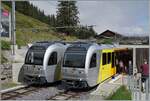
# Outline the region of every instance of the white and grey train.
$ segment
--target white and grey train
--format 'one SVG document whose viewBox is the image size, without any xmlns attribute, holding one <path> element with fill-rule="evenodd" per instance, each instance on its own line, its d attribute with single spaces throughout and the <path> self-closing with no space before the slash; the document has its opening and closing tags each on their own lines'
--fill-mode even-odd
<svg viewBox="0 0 150 101">
<path fill-rule="evenodd" d="M 115 46 L 113 45 L 100 45 L 96 43 L 95 43 L 78 42 L 69 46 L 66 50 L 64 54 L 64 56 L 62 66 L 62 83 L 66 85 L 68 85 L 73 88 L 81 88 L 92 87 L 98 85 L 102 80 L 99 79 L 100 75 L 101 77 L 102 72 L 100 72 L 101 61 L 102 51 L 104 49 L 111 49 Z"/>
<path fill-rule="evenodd" d="M 24 64 L 21 69 L 20 72 L 18 81 L 21 82 L 28 84 L 32 83 L 37 84 L 52 83 L 61 79 L 61 61 L 63 57 L 65 51 L 68 45 L 62 42 L 48 42 L 44 41 L 46 42 L 37 42 L 32 45 L 28 50 L 28 51 L 26 55 Z"/>
</svg>

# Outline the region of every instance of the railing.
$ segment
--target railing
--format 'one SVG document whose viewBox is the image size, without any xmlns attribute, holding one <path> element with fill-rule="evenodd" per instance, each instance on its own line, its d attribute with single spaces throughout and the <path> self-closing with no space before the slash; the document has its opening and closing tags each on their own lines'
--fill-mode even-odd
<svg viewBox="0 0 150 101">
<path fill-rule="evenodd" d="M 149 79 L 148 78 L 142 77 L 141 73 L 134 73 L 134 75 L 132 75 L 128 76 L 128 87 L 130 91 L 131 89 L 133 100 L 138 101 L 139 99 L 139 101 L 143 100 L 147 100 L 148 101 L 149 97 L 150 90 L 149 87 Z M 143 78 L 147 80 L 144 81 L 146 82 L 142 82 L 142 80 Z M 145 85 L 143 89 L 143 84 L 144 83 L 144 84 Z"/>
</svg>

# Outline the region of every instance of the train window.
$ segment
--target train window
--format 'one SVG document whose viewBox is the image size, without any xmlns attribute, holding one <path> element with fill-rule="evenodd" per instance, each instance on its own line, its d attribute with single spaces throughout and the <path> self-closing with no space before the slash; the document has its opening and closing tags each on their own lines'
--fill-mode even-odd
<svg viewBox="0 0 150 101">
<path fill-rule="evenodd" d="M 115 60 L 114 51 L 112 54 L 112 67 L 116 66 L 115 65 Z"/>
<path fill-rule="evenodd" d="M 108 64 L 112 63 L 111 62 L 111 53 L 108 53 Z"/>
<path fill-rule="evenodd" d="M 106 53 L 103 53 L 102 58 L 102 64 L 105 65 L 106 65 Z"/>
<path fill-rule="evenodd" d="M 96 54 L 97 53 L 93 54 L 92 59 L 91 57 L 90 68 L 96 67 Z"/>
<path fill-rule="evenodd" d="M 45 47 L 41 46 L 31 46 L 30 50 L 46 50 Z"/>
<path fill-rule="evenodd" d="M 68 67 L 73 68 L 71 67 L 80 68 L 84 68 L 85 66 L 85 62 L 86 54 L 84 53 L 66 53 L 64 56 L 64 58 L 63 67 L 67 67 L 70 68 Z"/>
<path fill-rule="evenodd" d="M 37 52 L 29 51 L 27 54 L 25 61 L 25 64 L 30 64 L 39 65 L 43 65 L 43 61 L 44 55 L 45 52 L 41 51 L 42 52 Z"/>
<path fill-rule="evenodd" d="M 48 65 L 56 65 L 57 63 L 57 52 L 53 52 L 50 57 L 49 60 Z"/>
</svg>

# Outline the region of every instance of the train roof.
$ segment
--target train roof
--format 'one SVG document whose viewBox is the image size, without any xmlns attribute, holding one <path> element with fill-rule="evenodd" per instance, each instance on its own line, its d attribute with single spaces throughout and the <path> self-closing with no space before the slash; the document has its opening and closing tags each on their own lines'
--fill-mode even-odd
<svg viewBox="0 0 150 101">
<path fill-rule="evenodd" d="M 33 43 L 33 44 L 30 48 L 30 49 L 37 50 L 46 50 L 49 46 L 53 44 L 60 43 L 65 45 L 65 43 L 64 42 L 56 41 L 40 41 L 42 42 L 37 42 Z"/>
<path fill-rule="evenodd" d="M 118 46 L 114 44 L 99 44 L 91 42 L 76 42 L 72 43 L 67 49 L 67 52 L 80 51 L 87 51 L 91 46 L 91 48 L 100 49 L 106 49 L 115 48 Z"/>
<path fill-rule="evenodd" d="M 73 43 L 68 47 L 66 51 L 68 52 L 72 51 L 70 52 L 75 51 L 87 51 L 90 46 L 95 45 L 96 45 L 96 43 L 84 42 L 75 42 Z"/>
</svg>

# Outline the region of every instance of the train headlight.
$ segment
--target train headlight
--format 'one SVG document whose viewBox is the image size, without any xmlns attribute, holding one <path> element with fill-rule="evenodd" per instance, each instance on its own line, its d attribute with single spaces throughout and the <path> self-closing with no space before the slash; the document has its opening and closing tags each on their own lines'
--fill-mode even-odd
<svg viewBox="0 0 150 101">
<path fill-rule="evenodd" d="M 79 71 L 79 74 L 83 74 L 84 72 L 83 71 Z"/>
</svg>

